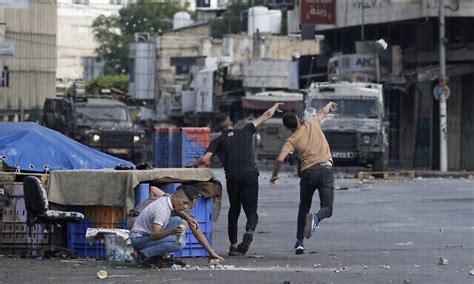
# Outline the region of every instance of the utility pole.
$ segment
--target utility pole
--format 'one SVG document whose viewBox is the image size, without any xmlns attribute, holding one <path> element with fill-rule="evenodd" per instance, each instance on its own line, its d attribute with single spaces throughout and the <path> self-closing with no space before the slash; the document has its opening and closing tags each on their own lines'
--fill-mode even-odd
<svg viewBox="0 0 474 284">
<path fill-rule="evenodd" d="M 365 3 L 366 2 L 362 1 L 362 11 L 361 28 L 361 40 L 364 41 L 365 41 L 364 27 L 365 23 Z"/>
<path fill-rule="evenodd" d="M 447 114 L 446 97 L 443 95 L 441 95 L 439 100 L 440 130 L 440 171 L 445 172 L 447 171 L 447 159 L 448 161 L 447 152 Z M 439 84 L 446 84 L 446 65 L 445 32 L 445 21 L 444 0 L 438 0 L 439 30 L 439 51 L 440 66 Z"/>
</svg>

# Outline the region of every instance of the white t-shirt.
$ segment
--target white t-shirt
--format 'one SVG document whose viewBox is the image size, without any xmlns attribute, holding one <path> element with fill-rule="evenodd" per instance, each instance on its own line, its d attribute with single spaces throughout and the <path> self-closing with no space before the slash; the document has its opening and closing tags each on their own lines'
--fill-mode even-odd
<svg viewBox="0 0 474 284">
<path fill-rule="evenodd" d="M 160 198 L 159 198 L 146 207 L 140 214 L 135 222 L 131 231 L 134 233 L 138 233 L 142 235 L 150 235 L 154 224 L 157 224 L 162 226 L 164 229 L 170 220 L 173 209 L 170 196 L 165 196 Z"/>
</svg>

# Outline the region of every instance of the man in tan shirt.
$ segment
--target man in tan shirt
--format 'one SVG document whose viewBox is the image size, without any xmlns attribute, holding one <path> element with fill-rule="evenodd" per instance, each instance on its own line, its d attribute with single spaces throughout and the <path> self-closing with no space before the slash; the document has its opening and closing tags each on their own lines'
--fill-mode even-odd
<svg viewBox="0 0 474 284">
<path fill-rule="evenodd" d="M 275 184 L 278 179 L 278 173 L 286 157 L 290 154 L 296 154 L 301 163 L 300 186 L 300 201 L 298 215 L 297 233 L 295 246 L 296 254 L 304 254 L 305 252 L 303 241 L 303 237 L 309 239 L 315 230 L 318 223 L 324 219 L 331 217 L 333 208 L 334 196 L 334 187 L 333 164 L 330 148 L 320 126 L 320 122 L 328 113 L 336 110 L 336 104 L 330 101 L 326 106 L 322 108 L 318 115 L 302 123 L 296 114 L 290 112 L 283 115 L 283 124 L 293 133 L 286 141 L 276 161 L 270 183 Z M 316 214 L 310 213 L 313 195 L 317 188 L 320 199 L 320 209 Z"/>
</svg>

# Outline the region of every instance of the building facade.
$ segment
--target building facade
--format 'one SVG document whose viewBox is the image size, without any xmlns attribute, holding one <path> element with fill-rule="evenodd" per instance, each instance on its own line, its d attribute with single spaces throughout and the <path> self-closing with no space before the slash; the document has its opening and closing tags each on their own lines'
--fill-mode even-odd
<svg viewBox="0 0 474 284">
<path fill-rule="evenodd" d="M 15 121 L 29 119 L 34 119 L 38 109 L 42 108 L 45 99 L 55 96 L 57 24 L 56 20 L 57 14 L 57 6 L 55 0 L 26 0 L 24 1 L 14 1 L 10 4 L 0 4 L 0 48 L 0 65 L 2 69 L 2 83 L 0 87 L 0 120 L 7 121 Z"/>
<path fill-rule="evenodd" d="M 288 15 L 290 32 L 308 31 L 317 32 L 324 35 L 330 52 L 334 54 L 354 54 L 372 52 L 365 50 L 359 42 L 372 42 L 381 38 L 388 42 L 389 48 L 380 54 L 380 70 L 384 70 L 380 79 L 384 85 L 386 109 L 390 123 L 390 146 L 389 157 L 393 166 L 404 168 L 439 169 L 439 136 L 440 131 L 439 112 L 439 102 L 433 95 L 433 88 L 438 84 L 439 66 L 439 43 L 445 44 L 448 82 L 451 92 L 447 105 L 448 170 L 474 170 L 474 100 L 473 91 L 474 61 L 474 35 L 468 27 L 474 25 L 474 2 L 462 0 L 444 0 L 444 8 L 446 16 L 446 38 L 440 40 L 438 18 L 438 0 L 405 1 L 387 0 L 364 1 L 358 0 L 338 1 L 334 0 L 318 1 L 302 0 Z"/>
<path fill-rule="evenodd" d="M 95 19 L 102 15 L 108 17 L 114 15 L 118 15 L 119 10 L 124 6 L 133 3 L 133 1 L 125 0 L 59 0 L 58 4 L 57 21 L 58 25 L 57 40 L 57 79 L 58 93 L 61 94 L 77 79 L 91 79 L 101 75 L 103 63 L 95 61 L 95 49 L 98 45 L 94 38 L 92 25 Z"/>
</svg>

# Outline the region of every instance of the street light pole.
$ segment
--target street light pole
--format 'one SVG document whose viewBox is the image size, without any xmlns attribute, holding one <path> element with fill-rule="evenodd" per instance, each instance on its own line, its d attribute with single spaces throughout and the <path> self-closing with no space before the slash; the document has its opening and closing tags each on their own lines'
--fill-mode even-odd
<svg viewBox="0 0 474 284">
<path fill-rule="evenodd" d="M 446 97 L 441 94 L 439 106 L 440 122 L 440 171 L 444 172 L 447 171 L 447 114 Z M 446 60 L 445 37 L 445 21 L 444 4 L 444 0 L 438 0 L 439 30 L 439 60 L 440 74 L 439 83 L 445 83 L 446 77 Z"/>
</svg>

